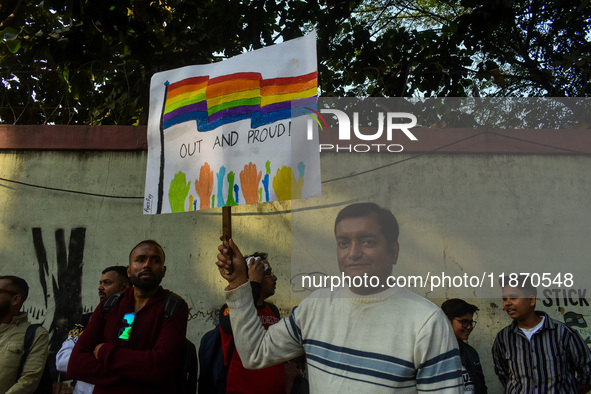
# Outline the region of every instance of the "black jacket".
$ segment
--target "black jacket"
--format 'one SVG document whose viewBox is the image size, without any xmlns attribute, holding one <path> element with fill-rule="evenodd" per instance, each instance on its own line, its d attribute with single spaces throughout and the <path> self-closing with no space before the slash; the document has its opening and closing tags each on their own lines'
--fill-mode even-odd
<svg viewBox="0 0 591 394">
<path fill-rule="evenodd" d="M 465 367 L 473 382 L 475 387 L 475 394 L 486 394 L 488 393 L 482 368 L 477 351 L 472 347 L 463 341 L 458 341 L 459 343 L 460 354 L 462 365 Z"/>
</svg>

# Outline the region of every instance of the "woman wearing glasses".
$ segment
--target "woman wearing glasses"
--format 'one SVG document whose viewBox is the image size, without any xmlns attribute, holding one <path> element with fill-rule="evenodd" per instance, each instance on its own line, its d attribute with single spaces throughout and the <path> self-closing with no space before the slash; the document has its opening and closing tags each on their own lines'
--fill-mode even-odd
<svg viewBox="0 0 591 394">
<path fill-rule="evenodd" d="M 487 393 L 487 389 L 484 376 L 477 351 L 465 342 L 469 337 L 476 324 L 474 319 L 474 315 L 479 308 L 461 299 L 451 299 L 444 302 L 441 307 L 448 318 L 458 342 L 462 365 L 465 393 L 469 393 L 478 394 Z"/>
</svg>

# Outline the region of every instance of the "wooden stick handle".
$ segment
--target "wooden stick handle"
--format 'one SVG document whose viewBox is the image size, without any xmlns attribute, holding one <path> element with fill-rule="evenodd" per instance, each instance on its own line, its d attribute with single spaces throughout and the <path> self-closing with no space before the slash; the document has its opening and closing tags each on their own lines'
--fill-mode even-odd
<svg viewBox="0 0 591 394">
<path fill-rule="evenodd" d="M 223 206 L 222 209 L 222 223 L 223 243 L 228 249 L 228 253 L 231 260 L 232 258 L 232 250 L 229 244 L 229 240 L 232 236 L 231 213 L 231 206 Z M 231 265 L 230 269 L 224 269 L 224 273 L 227 275 L 232 274 L 233 268 Z"/>
</svg>

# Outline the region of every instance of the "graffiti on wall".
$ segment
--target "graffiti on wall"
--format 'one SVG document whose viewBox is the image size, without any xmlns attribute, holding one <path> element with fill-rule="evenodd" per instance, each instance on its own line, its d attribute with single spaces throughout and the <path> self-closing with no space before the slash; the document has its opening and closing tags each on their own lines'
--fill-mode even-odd
<svg viewBox="0 0 591 394">
<path fill-rule="evenodd" d="M 543 306 L 556 314 L 560 313 L 564 323 L 578 332 L 585 341 L 591 348 L 591 329 L 588 325 L 589 316 L 589 302 L 586 298 L 586 289 L 544 289 L 542 293 L 543 296 L 542 301 Z M 552 316 L 555 318 L 560 318 L 560 316 Z"/>
<path fill-rule="evenodd" d="M 51 336 L 49 349 L 51 353 L 58 351 L 62 343 L 66 339 L 68 331 L 74 324 L 83 311 L 81 291 L 83 260 L 86 230 L 82 227 L 71 229 L 69 243 L 66 245 L 65 233 L 64 229 L 56 229 L 54 235 L 56 250 L 56 272 L 50 272 L 49 262 L 41 228 L 32 228 L 32 238 L 38 264 L 39 280 L 44 296 L 45 310 L 48 310 L 48 302 L 53 299 L 54 313 L 49 330 Z M 33 318 L 40 319 L 43 324 L 49 316 L 36 309 L 28 311 Z"/>
<path fill-rule="evenodd" d="M 214 325 L 218 323 L 219 308 L 211 308 L 205 311 L 197 310 L 191 307 L 189 307 L 188 321 L 202 319 L 206 322 L 210 322 L 214 324 Z"/>
</svg>

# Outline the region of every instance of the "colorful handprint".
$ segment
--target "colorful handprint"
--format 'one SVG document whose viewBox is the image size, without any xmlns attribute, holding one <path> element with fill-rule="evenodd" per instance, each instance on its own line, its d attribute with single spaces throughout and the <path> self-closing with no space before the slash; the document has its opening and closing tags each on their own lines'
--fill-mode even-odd
<svg viewBox="0 0 591 394">
<path fill-rule="evenodd" d="M 292 172 L 290 167 L 284 166 L 277 170 L 277 174 L 273 178 L 272 186 L 279 201 L 291 199 L 291 182 Z"/>
<path fill-rule="evenodd" d="M 301 198 L 302 191 L 305 179 L 302 175 L 305 169 L 304 163 L 300 162 L 298 168 L 300 176 L 297 181 L 295 175 L 290 167 L 284 166 L 277 170 L 277 174 L 273 179 L 273 188 L 278 199 L 279 200 L 285 200 Z"/>
<path fill-rule="evenodd" d="M 210 168 L 209 164 L 206 162 L 201 166 L 199 178 L 195 180 L 195 188 L 196 192 L 199 197 L 200 201 L 200 209 L 205 209 L 209 208 L 210 200 L 213 188 L 214 180 L 213 172 Z"/>
<path fill-rule="evenodd" d="M 237 201 L 236 203 L 233 196 L 232 193 L 235 189 L 234 188 L 234 176 L 235 176 L 234 172 L 230 171 L 227 177 L 229 186 L 228 191 L 228 197 L 226 202 L 226 206 L 234 206 L 238 205 Z"/>
<path fill-rule="evenodd" d="M 271 172 L 270 165 L 270 161 L 268 160 L 265 165 L 266 165 L 266 173 L 262 181 L 265 193 L 265 201 L 268 202 L 270 201 L 269 192 L 269 180 Z M 262 197 L 261 200 L 262 202 Z"/>
<path fill-rule="evenodd" d="M 239 194 L 240 188 L 238 184 L 234 184 L 233 188 L 234 192 L 234 196 L 236 205 L 239 205 L 240 203 Z"/>
<path fill-rule="evenodd" d="M 170 184 L 169 192 L 168 197 L 172 212 L 185 212 L 185 203 L 190 187 L 190 182 L 186 182 L 186 174 L 180 170 L 174 177 Z"/>
<path fill-rule="evenodd" d="M 244 197 L 246 204 L 253 204 L 259 202 L 259 198 L 258 187 L 261 180 L 262 174 L 262 170 L 257 173 L 257 169 L 256 165 L 251 162 L 243 167 L 245 168 L 240 172 L 240 180 L 242 189 L 242 193 Z"/>
<path fill-rule="evenodd" d="M 224 166 L 221 166 L 219 171 L 216 175 L 217 179 L 217 197 L 218 195 L 217 202 L 217 207 L 222 207 L 225 205 L 223 197 L 223 188 L 224 180 L 226 169 Z"/>
<path fill-rule="evenodd" d="M 299 162 L 298 165 L 299 178 L 296 182 L 295 176 L 292 171 L 292 198 L 295 198 L 300 199 L 302 195 L 302 191 L 305 181 L 304 175 L 305 171 L 305 166 L 303 162 Z"/>
</svg>

